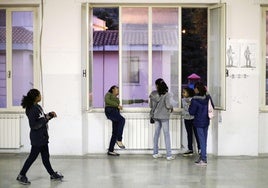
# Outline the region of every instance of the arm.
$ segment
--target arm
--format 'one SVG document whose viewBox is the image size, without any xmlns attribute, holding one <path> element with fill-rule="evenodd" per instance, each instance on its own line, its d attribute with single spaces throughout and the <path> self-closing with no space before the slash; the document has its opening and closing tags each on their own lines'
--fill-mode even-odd
<svg viewBox="0 0 268 188">
<path fill-rule="evenodd" d="M 165 98 L 165 104 L 167 109 L 171 110 L 172 113 L 173 109 L 173 106 L 170 101 L 171 95 L 170 96 L 169 92 Z"/>
<path fill-rule="evenodd" d="M 46 126 L 47 122 L 48 124 L 49 119 L 47 119 L 45 114 L 36 106 L 34 106 L 27 111 L 27 115 L 29 120 L 30 128 L 34 130 L 40 129 L 41 127 Z"/>
</svg>

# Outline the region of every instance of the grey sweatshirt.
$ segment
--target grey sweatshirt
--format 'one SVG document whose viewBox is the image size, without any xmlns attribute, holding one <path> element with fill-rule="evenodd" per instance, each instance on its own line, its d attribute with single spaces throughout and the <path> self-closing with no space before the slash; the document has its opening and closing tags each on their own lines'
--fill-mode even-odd
<svg viewBox="0 0 268 188">
<path fill-rule="evenodd" d="M 171 94 L 167 92 L 165 95 L 158 96 L 160 95 L 156 92 L 158 91 L 153 91 L 150 95 L 150 106 L 151 110 L 150 114 L 151 118 L 153 116 L 154 119 L 169 119 L 171 111 L 173 108 L 172 104 L 170 103 L 171 95 Z"/>
<path fill-rule="evenodd" d="M 194 116 L 190 115 L 189 112 L 189 108 L 191 100 L 191 98 L 182 98 L 182 103 L 183 109 L 182 114 L 182 118 L 188 120 L 194 119 Z"/>
</svg>

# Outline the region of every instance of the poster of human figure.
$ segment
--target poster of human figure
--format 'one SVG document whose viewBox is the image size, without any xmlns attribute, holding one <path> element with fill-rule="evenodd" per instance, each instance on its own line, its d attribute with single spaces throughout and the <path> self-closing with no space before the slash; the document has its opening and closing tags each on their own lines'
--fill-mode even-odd
<svg viewBox="0 0 268 188">
<path fill-rule="evenodd" d="M 227 56 L 226 59 L 226 67 L 238 67 L 239 65 L 240 51 L 240 47 L 239 43 L 238 43 L 234 41 L 229 40 L 227 45 L 226 56 Z"/>
<path fill-rule="evenodd" d="M 255 68 L 256 66 L 256 43 L 255 41 L 241 40 L 229 39 L 231 40 L 228 40 L 226 48 L 226 67 L 233 68 Z"/>
<path fill-rule="evenodd" d="M 255 68 L 256 66 L 256 43 L 252 42 L 243 42 L 245 43 L 241 43 L 241 68 Z"/>
</svg>

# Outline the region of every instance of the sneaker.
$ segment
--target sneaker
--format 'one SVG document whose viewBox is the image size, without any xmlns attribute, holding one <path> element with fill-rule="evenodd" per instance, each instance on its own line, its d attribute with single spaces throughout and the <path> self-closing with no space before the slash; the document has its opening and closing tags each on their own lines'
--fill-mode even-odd
<svg viewBox="0 0 268 188">
<path fill-rule="evenodd" d="M 54 172 L 50 177 L 51 180 L 62 180 L 64 176 L 60 173 L 58 172 Z"/>
<path fill-rule="evenodd" d="M 207 166 L 207 162 L 202 160 L 198 161 L 196 161 L 195 164 L 199 166 Z"/>
<path fill-rule="evenodd" d="M 28 182 L 28 178 L 26 176 L 22 175 L 18 175 L 18 177 L 16 179 L 18 182 L 24 185 L 28 185 L 32 183 L 29 181 Z"/>
<path fill-rule="evenodd" d="M 121 141 L 118 141 L 116 142 L 119 148 L 122 149 L 126 149 L 126 148 Z"/>
<path fill-rule="evenodd" d="M 153 158 L 157 159 L 158 158 L 162 158 L 163 157 L 162 154 L 158 153 L 153 155 L 152 154 Z"/>
<path fill-rule="evenodd" d="M 185 157 L 194 155 L 193 154 L 193 151 L 191 150 L 186 151 L 188 152 L 183 153 L 184 158 Z"/>
<path fill-rule="evenodd" d="M 115 152 L 108 151 L 107 154 L 107 155 L 114 156 L 120 156 L 120 154 Z"/>
<path fill-rule="evenodd" d="M 173 156 L 168 157 L 166 158 L 168 161 L 173 160 L 176 158 Z"/>
</svg>

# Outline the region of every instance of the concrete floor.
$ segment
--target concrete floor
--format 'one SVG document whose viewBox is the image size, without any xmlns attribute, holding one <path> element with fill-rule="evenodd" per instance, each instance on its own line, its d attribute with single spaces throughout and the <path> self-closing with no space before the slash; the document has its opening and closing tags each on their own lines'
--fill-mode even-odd
<svg viewBox="0 0 268 188">
<path fill-rule="evenodd" d="M 30 186 L 21 185 L 15 180 L 28 154 L 0 154 L 0 188 L 11 188 L 26 187 L 47 188 L 51 187 L 64 188 L 157 188 L 248 188 L 263 188 L 268 186 L 268 156 L 258 157 L 249 157 L 245 156 L 239 157 L 208 157 L 208 167 L 202 167 L 194 165 L 195 157 L 183 157 L 180 155 L 176 155 L 176 159 L 172 161 L 168 161 L 164 158 L 158 159 L 153 159 L 151 155 L 127 155 L 123 154 L 119 157 L 114 157 L 105 155 L 73 156 L 51 156 L 51 162 L 55 171 L 61 171 L 65 179 L 61 182 L 50 181 L 48 174 L 43 166 L 40 158 L 37 159 L 27 174 L 28 178 L 31 182 Z"/>
</svg>

